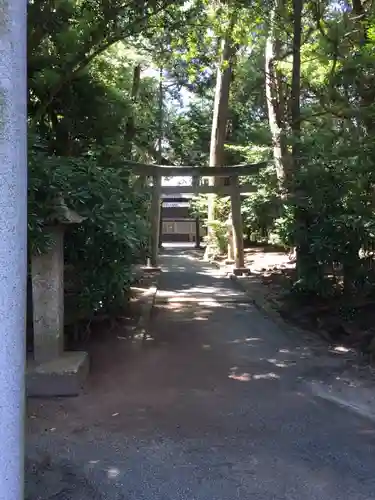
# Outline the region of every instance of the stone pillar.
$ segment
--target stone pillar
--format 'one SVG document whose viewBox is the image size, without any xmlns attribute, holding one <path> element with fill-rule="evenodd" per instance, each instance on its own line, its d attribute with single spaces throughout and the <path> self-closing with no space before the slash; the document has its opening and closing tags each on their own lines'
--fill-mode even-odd
<svg viewBox="0 0 375 500">
<path fill-rule="evenodd" d="M 163 247 L 163 201 L 161 198 L 160 203 L 160 211 L 159 230 L 159 249 L 162 249 Z"/>
<path fill-rule="evenodd" d="M 160 228 L 161 194 L 161 175 L 158 174 L 153 176 L 153 187 L 152 191 L 151 212 L 150 216 L 151 220 L 151 251 L 150 266 L 154 268 L 158 266 L 159 235 Z"/>
<path fill-rule="evenodd" d="M 62 355 L 64 350 L 64 226 L 59 225 L 48 228 L 48 234 L 51 239 L 51 245 L 47 252 L 39 255 L 33 255 L 31 261 L 33 304 L 34 346 L 34 358 L 37 363 L 44 363 L 55 359 Z"/>
<path fill-rule="evenodd" d="M 0 94 L 1 98 L 0 115 L 0 240 L 0 384 L 0 500 L 22 500 L 24 496 L 24 438 L 25 416 L 25 354 L 26 324 L 27 230 L 27 135 L 26 128 L 27 120 L 26 103 L 27 89 L 26 66 L 26 0 L 1 0 L 0 5 Z"/>
<path fill-rule="evenodd" d="M 81 223 L 84 219 L 66 206 L 64 201 L 60 196 L 56 201 L 56 212 L 51 215 L 45 228 L 50 238 L 50 246 L 44 254 L 32 256 L 31 261 L 33 304 L 34 351 L 34 362 L 28 363 L 26 382 L 27 392 L 29 396 L 47 397 L 52 396 L 73 396 L 79 394 L 87 377 L 89 369 L 89 361 L 88 354 L 83 351 L 64 352 L 64 229 L 70 225 Z"/>
<path fill-rule="evenodd" d="M 241 274 L 246 271 L 244 265 L 244 253 L 243 232 L 243 228 L 241 210 L 241 200 L 238 176 L 234 176 L 230 178 L 231 190 L 231 205 L 233 226 L 234 240 L 234 253 L 235 267 L 234 272 L 237 274 Z"/>
<path fill-rule="evenodd" d="M 195 219 L 195 248 L 199 249 L 200 247 L 201 238 L 200 231 L 200 219 L 198 215 Z M 199 184 L 199 178 L 198 176 L 194 176 L 192 180 L 192 184 L 194 188 L 198 188 Z"/>
<path fill-rule="evenodd" d="M 195 219 L 195 247 L 196 249 L 200 249 L 201 248 L 200 241 L 201 243 L 200 226 L 200 219 L 201 218 L 197 217 Z"/>
</svg>

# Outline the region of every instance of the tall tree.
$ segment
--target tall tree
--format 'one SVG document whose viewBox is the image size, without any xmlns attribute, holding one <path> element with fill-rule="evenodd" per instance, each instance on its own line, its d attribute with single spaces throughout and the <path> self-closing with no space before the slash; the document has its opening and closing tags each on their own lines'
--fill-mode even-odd
<svg viewBox="0 0 375 500">
<path fill-rule="evenodd" d="M 280 68 L 280 64 L 283 56 L 283 47 L 281 37 L 281 21 L 285 16 L 285 4 L 284 0 L 273 0 L 269 21 L 269 25 L 265 49 L 265 83 L 269 124 L 272 138 L 273 154 L 277 174 L 281 188 L 285 190 L 285 186 L 290 180 L 292 169 L 290 156 L 288 151 L 286 114 L 287 104 L 287 94 L 284 76 Z"/>
<path fill-rule="evenodd" d="M 291 121 L 292 143 L 292 164 L 294 181 L 299 172 L 301 164 L 301 111 L 300 107 L 301 93 L 301 61 L 302 13 L 304 0 L 293 0 L 292 8 L 293 16 L 293 39 L 292 50 L 293 60 L 291 82 L 290 109 Z M 305 233 L 306 237 L 309 230 L 310 220 L 310 215 L 305 205 L 306 193 L 302 190 L 297 188 L 293 190 L 297 206 L 296 214 L 297 222 Z M 309 238 L 301 238 L 296 248 L 296 261 L 297 275 L 301 280 L 306 274 L 306 266 L 311 261 L 309 254 Z"/>
<path fill-rule="evenodd" d="M 225 142 L 227 138 L 227 130 L 229 106 L 230 88 L 233 72 L 233 68 L 236 51 L 236 47 L 232 37 L 232 32 L 236 22 L 237 14 L 235 9 L 231 14 L 227 29 L 221 44 L 221 55 L 216 74 L 216 83 L 213 107 L 213 112 L 211 134 L 209 164 L 211 167 L 223 166 L 225 162 Z M 209 225 L 208 230 L 208 244 L 206 248 L 206 258 L 210 257 L 210 253 L 215 252 L 214 238 L 215 240 L 215 231 L 213 227 Z M 216 195 L 209 195 L 208 202 L 208 218 L 209 224 L 216 219 L 215 208 L 215 203 Z M 210 179 L 210 185 L 217 185 L 223 183 L 223 179 L 215 177 Z"/>
</svg>

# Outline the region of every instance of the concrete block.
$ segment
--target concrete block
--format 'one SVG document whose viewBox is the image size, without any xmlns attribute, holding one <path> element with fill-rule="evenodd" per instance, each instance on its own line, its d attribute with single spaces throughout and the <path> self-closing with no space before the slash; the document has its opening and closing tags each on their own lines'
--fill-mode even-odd
<svg viewBox="0 0 375 500">
<path fill-rule="evenodd" d="M 34 362 L 28 364 L 26 376 L 26 391 L 28 396 L 33 397 L 41 397 L 76 396 L 80 394 L 82 390 L 89 371 L 89 358 L 86 352 L 79 351 L 75 352 L 66 352 L 53 360 L 43 363 L 37 364 Z"/>
</svg>

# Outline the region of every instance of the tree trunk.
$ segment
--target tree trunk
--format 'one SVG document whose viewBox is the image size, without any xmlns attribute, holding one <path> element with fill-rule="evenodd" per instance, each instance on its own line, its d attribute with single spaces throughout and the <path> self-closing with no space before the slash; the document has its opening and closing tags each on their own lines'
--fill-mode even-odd
<svg viewBox="0 0 375 500">
<path fill-rule="evenodd" d="M 158 146 L 158 165 L 162 164 L 162 151 L 164 132 L 164 117 L 163 108 L 164 100 L 163 77 L 163 68 L 164 67 L 160 66 L 159 73 L 159 117 L 158 115 L 159 123 Z M 162 220 L 161 199 L 159 202 L 160 205 L 159 210 L 159 228 L 158 243 L 160 249 L 162 246 Z M 162 179 L 160 179 L 160 184 L 162 183 Z"/>
<path fill-rule="evenodd" d="M 228 36 L 223 40 L 222 56 L 220 64 L 217 70 L 217 74 L 215 94 L 211 135 L 210 149 L 209 166 L 220 166 L 224 165 L 225 159 L 225 149 L 224 149 L 227 131 L 227 126 L 229 107 L 230 86 L 232 73 L 232 59 L 234 54 L 234 50 Z M 217 183 L 217 178 L 214 178 L 214 182 Z"/>
<path fill-rule="evenodd" d="M 284 192 L 290 178 L 291 170 L 291 162 L 287 147 L 286 126 L 286 118 L 285 91 L 281 72 L 278 67 L 278 63 L 281 59 L 281 52 L 282 46 L 280 38 L 279 18 L 282 16 L 282 0 L 274 0 L 274 4 L 270 16 L 270 26 L 268 35 L 266 40 L 265 55 L 265 79 L 266 95 L 269 123 L 272 139 L 274 160 L 278 179 L 281 188 Z"/>
<path fill-rule="evenodd" d="M 158 118 L 159 124 L 158 122 L 159 127 L 158 140 L 158 163 L 161 164 L 162 162 L 162 143 L 164 132 L 164 126 L 163 101 L 164 97 L 163 90 L 163 67 L 160 67 L 159 72 L 159 113 Z"/>
<path fill-rule="evenodd" d="M 293 60 L 291 90 L 291 106 L 290 104 L 291 116 L 292 146 L 292 154 L 294 175 L 298 174 L 301 164 L 301 119 L 300 104 L 301 82 L 301 44 L 303 0 L 293 0 Z M 309 213 L 308 207 L 304 206 L 305 194 L 298 186 L 294 186 L 294 193 L 296 204 L 296 223 L 303 232 L 304 236 L 298 240 L 296 248 L 296 261 L 297 279 L 302 280 L 313 273 L 316 277 L 320 274 L 319 269 L 319 264 L 309 252 L 309 230 L 311 223 L 311 213 Z"/>
<path fill-rule="evenodd" d="M 293 0 L 294 33 L 293 40 L 293 64 L 292 71 L 291 94 L 291 128 L 293 137 L 292 152 L 293 162 L 295 171 L 299 168 L 300 156 L 301 121 L 300 103 L 301 83 L 301 38 L 302 28 L 301 24 L 302 20 L 302 16 L 303 0 Z"/>
<path fill-rule="evenodd" d="M 368 133 L 374 136 L 375 130 L 375 124 L 373 107 L 375 100 L 375 73 L 372 64 L 357 74 L 354 81 L 360 101 L 361 113 L 362 119 Z M 370 46 L 372 43 L 369 37 L 368 31 L 369 29 L 369 20 L 370 12 L 366 10 L 365 4 L 360 0 L 352 0 L 352 10 L 354 17 L 353 21 L 356 29 L 356 39 L 357 50 L 361 51 L 366 46 Z"/>
<path fill-rule="evenodd" d="M 132 150 L 133 143 L 136 132 L 135 119 L 135 110 L 133 109 L 132 113 L 128 118 L 126 126 L 125 139 L 124 155 L 126 158 L 130 158 Z M 141 65 L 137 64 L 134 68 L 133 73 L 133 80 L 131 94 L 132 103 L 134 104 L 137 102 L 140 86 Z"/>
<path fill-rule="evenodd" d="M 225 143 L 227 132 L 227 127 L 229 106 L 230 86 L 232 78 L 233 64 L 233 60 L 235 53 L 235 48 L 231 40 L 231 34 L 233 26 L 235 22 L 235 16 L 233 16 L 227 33 L 222 43 L 222 54 L 220 63 L 217 69 L 217 73 L 211 134 L 209 166 L 223 166 L 225 162 Z M 216 195 L 212 194 L 208 196 L 208 222 L 216 220 L 215 205 Z M 209 258 L 214 251 L 213 241 L 215 237 L 213 228 L 208 226 L 208 242 L 205 254 L 205 258 Z M 210 178 L 210 185 L 221 185 L 223 182 L 223 178 Z"/>
</svg>

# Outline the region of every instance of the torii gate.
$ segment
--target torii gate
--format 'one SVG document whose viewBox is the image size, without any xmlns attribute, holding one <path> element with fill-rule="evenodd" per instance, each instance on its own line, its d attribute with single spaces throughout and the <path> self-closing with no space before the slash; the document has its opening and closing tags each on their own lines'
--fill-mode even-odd
<svg viewBox="0 0 375 500">
<path fill-rule="evenodd" d="M 234 272 L 239 275 L 246 271 L 244 263 L 243 226 L 241 211 L 241 193 L 249 193 L 254 191 L 254 186 L 251 184 L 239 185 L 239 177 L 253 174 L 266 166 L 267 162 L 229 166 L 212 167 L 206 166 L 197 167 L 191 166 L 172 166 L 152 165 L 133 162 L 125 162 L 139 178 L 135 184 L 143 184 L 147 177 L 153 177 L 151 211 L 151 254 L 150 263 L 152 268 L 157 268 L 158 264 L 159 241 L 161 210 L 161 200 L 162 194 L 215 194 L 231 197 L 231 206 L 234 237 L 234 259 L 235 263 Z M 193 179 L 192 186 L 162 186 L 162 177 L 173 177 L 172 176 L 189 177 Z M 231 179 L 229 186 L 223 186 L 201 185 L 199 179 L 203 177 L 223 177 Z"/>
</svg>

